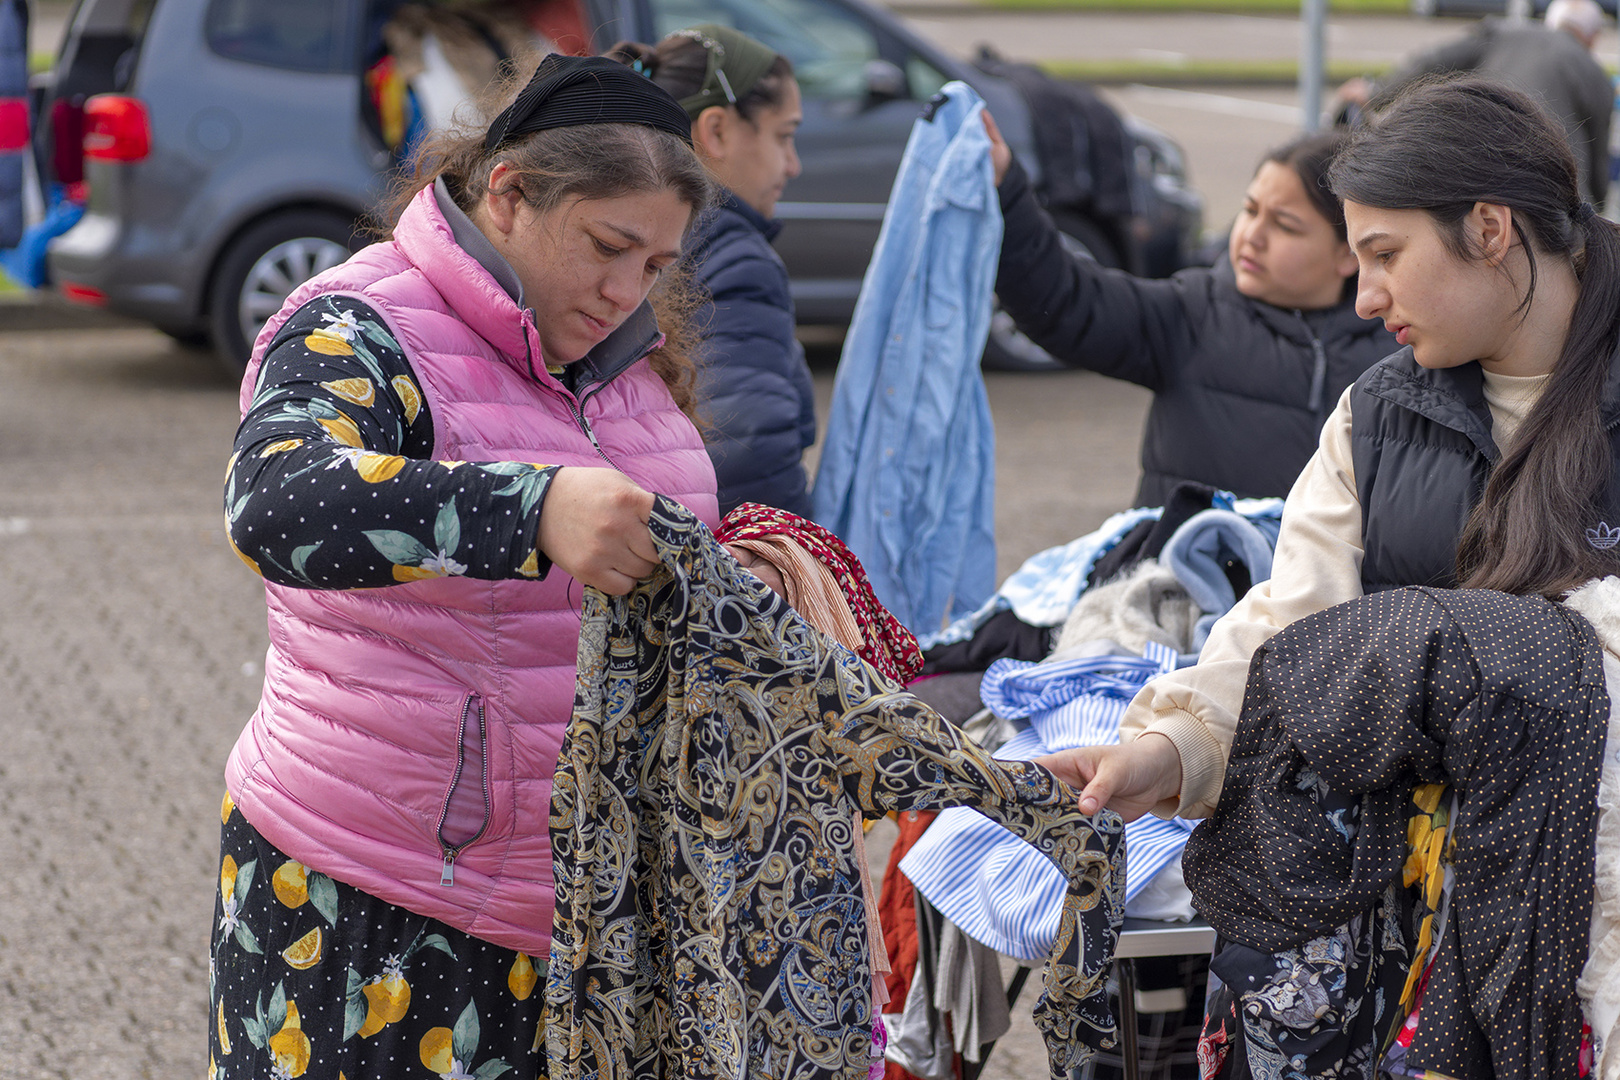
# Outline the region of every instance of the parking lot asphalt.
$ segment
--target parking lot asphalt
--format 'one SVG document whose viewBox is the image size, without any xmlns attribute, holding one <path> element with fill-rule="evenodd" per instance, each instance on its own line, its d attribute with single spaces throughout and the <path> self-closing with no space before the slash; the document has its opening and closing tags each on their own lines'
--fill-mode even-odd
<svg viewBox="0 0 1620 1080">
<path fill-rule="evenodd" d="M 0 867 L 0 1080 L 153 1080 L 202 1075 L 207 1065 L 207 944 L 217 866 L 221 772 L 229 748 L 258 699 L 266 638 L 261 586 L 223 541 L 220 486 L 235 424 L 235 389 L 209 355 L 185 350 L 147 329 L 9 329 L 0 311 L 0 687 Z M 999 436 L 997 509 L 1002 573 L 1036 550 L 1086 532 L 1128 499 L 1136 479 L 1134 447 L 1147 394 L 1088 374 L 992 375 L 988 381 Z M 992 1057 L 986 1080 L 1041 1074 L 1044 1058 L 1025 1001 L 1015 1030 Z M 823 355 L 816 379 L 825 404 L 832 372 Z"/>
</svg>

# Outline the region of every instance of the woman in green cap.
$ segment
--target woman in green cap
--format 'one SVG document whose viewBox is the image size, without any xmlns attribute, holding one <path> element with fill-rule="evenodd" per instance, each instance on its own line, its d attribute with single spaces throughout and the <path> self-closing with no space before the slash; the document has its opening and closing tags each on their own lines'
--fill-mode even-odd
<svg viewBox="0 0 1620 1080">
<path fill-rule="evenodd" d="M 786 182 L 801 171 L 793 140 L 802 115 L 799 89 L 788 59 L 732 28 L 706 24 L 673 33 L 654 46 L 623 41 L 607 54 L 631 66 L 676 97 L 691 119 L 694 148 L 725 191 L 720 205 L 700 228 L 688 265 L 712 297 L 697 323 L 705 328 L 704 371 L 700 385 L 709 451 L 717 474 L 722 515 L 744 502 L 761 503 L 809 517 L 810 503 L 802 453 L 814 440 L 816 431 L 812 380 L 795 332 L 795 315 L 786 267 L 770 245 L 782 226 L 772 216 Z"/>
</svg>

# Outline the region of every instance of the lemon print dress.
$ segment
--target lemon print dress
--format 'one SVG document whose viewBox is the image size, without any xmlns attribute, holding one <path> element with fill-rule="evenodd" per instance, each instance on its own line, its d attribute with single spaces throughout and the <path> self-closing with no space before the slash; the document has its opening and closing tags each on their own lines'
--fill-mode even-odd
<svg viewBox="0 0 1620 1080">
<path fill-rule="evenodd" d="M 324 1080 L 440 1076 L 476 1080 L 543 1075 L 539 973 L 534 959 L 397 907 L 296 862 L 266 842 L 226 795 L 222 808 L 222 851 L 211 932 L 209 1080 L 310 1077 Z M 361 588 L 450 574 L 486 578 L 535 577 L 545 569 L 532 544 L 551 468 L 508 463 L 476 464 L 432 461 L 432 419 L 408 360 L 374 311 L 351 298 L 321 297 L 304 306 L 285 325 L 265 362 L 251 408 L 239 429 L 227 477 L 227 525 L 257 537 L 250 568 L 277 584 L 308 588 Z M 414 530 L 388 518 L 379 505 L 405 497 L 453 508 Z M 302 498 L 298 522 L 276 516 L 292 483 L 319 488 L 315 498 Z M 388 500 L 372 497 L 383 485 L 397 489 Z"/>
</svg>

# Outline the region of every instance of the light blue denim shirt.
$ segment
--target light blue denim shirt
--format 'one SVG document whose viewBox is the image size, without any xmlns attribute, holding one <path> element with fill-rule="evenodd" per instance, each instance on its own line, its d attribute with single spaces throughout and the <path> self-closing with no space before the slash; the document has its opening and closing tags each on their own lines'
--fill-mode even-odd
<svg viewBox="0 0 1620 1080">
<path fill-rule="evenodd" d="M 815 520 L 841 537 L 861 560 L 879 600 L 913 633 L 928 634 L 985 603 L 996 587 L 993 426 L 979 363 L 989 326 L 1002 227 L 980 98 L 967 84 L 948 83 L 930 119 L 920 119 L 912 130 L 841 357 L 813 496 Z"/>
</svg>

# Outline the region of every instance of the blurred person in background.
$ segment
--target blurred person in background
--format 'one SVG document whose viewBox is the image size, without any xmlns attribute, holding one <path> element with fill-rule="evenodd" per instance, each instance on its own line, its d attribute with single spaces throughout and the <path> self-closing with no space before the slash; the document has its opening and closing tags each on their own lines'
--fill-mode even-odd
<svg viewBox="0 0 1620 1080">
<path fill-rule="evenodd" d="M 808 480 L 801 456 L 817 435 L 812 379 L 795 332 L 796 319 L 786 267 L 770 244 L 782 227 L 772 216 L 785 185 L 801 171 L 793 140 L 802 117 L 800 92 L 788 59 L 730 27 L 708 24 L 675 32 L 653 46 L 621 41 L 607 54 L 635 68 L 676 97 L 691 118 L 695 149 L 723 190 L 719 205 L 702 223 L 688 264 L 711 298 L 698 319 L 705 336 L 699 385 L 708 449 L 715 466 L 722 514 L 747 501 L 809 517 Z"/>
<path fill-rule="evenodd" d="M 1530 95 L 1561 123 L 1575 157 L 1583 196 L 1601 210 L 1607 198 L 1609 181 L 1609 136 L 1614 103 L 1614 85 L 1591 53 L 1606 18 L 1597 0 L 1551 0 L 1542 25 L 1518 24 L 1487 17 L 1465 36 L 1414 57 L 1384 83 L 1374 84 L 1360 78 L 1347 81 L 1336 94 L 1340 103 L 1375 111 L 1420 78 L 1466 72 L 1501 80 Z"/>
<path fill-rule="evenodd" d="M 1265 155 L 1246 191 L 1242 208 L 1231 230 L 1226 260 L 1159 280 L 1141 279 L 1064 250 L 1055 224 L 1039 205 L 1027 176 L 987 117 L 1005 227 L 996 290 L 1001 304 L 1022 332 L 1062 363 L 1143 385 L 1155 394 L 1144 430 L 1136 506 L 1162 506 L 1178 484 L 1191 481 L 1247 497 L 1284 496 L 1316 447 L 1317 436 L 1339 394 L 1369 367 L 1397 348 L 1391 334 L 1353 309 L 1357 261 L 1347 242 L 1340 202 L 1323 185 L 1324 172 L 1344 137 L 1332 132 L 1299 138 Z"/>
</svg>

